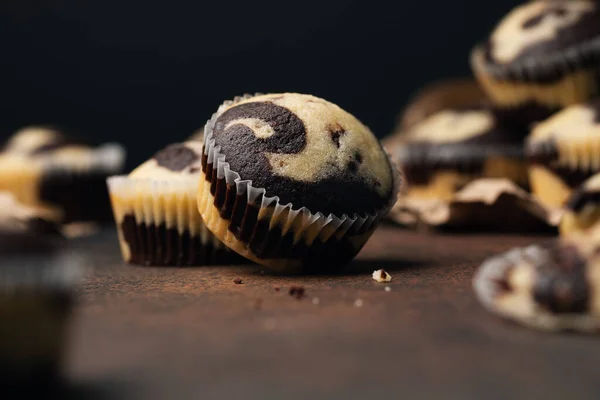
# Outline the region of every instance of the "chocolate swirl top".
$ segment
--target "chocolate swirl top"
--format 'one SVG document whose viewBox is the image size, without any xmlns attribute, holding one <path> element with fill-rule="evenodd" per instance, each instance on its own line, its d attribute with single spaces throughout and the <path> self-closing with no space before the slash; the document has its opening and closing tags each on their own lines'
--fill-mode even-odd
<svg viewBox="0 0 600 400">
<path fill-rule="evenodd" d="M 600 14 L 596 2 L 581 0 L 557 0 L 553 1 L 536 1 L 524 4 L 516 8 L 503 19 L 492 34 L 487 46 L 488 59 L 498 64 L 509 64 L 515 62 L 535 62 L 537 57 L 563 51 L 600 37 Z"/>
<path fill-rule="evenodd" d="M 421 164 L 430 166 L 480 161 L 484 160 L 491 155 L 500 155 L 516 158 L 522 158 L 522 142 L 517 132 L 506 130 L 499 126 L 491 112 L 483 109 L 473 109 L 469 110 L 446 110 L 438 112 L 416 125 L 405 134 L 402 141 L 392 153 L 401 165 Z"/>
<path fill-rule="evenodd" d="M 129 176 L 132 178 L 145 179 L 184 179 L 198 175 L 201 170 L 201 156 L 203 143 L 199 141 L 188 141 L 188 142 L 172 144 L 156 153 L 151 159 L 145 162 L 132 171 Z"/>
<path fill-rule="evenodd" d="M 267 196 L 278 196 L 283 204 L 292 203 L 295 208 L 306 207 L 313 212 L 345 214 L 373 212 L 383 209 L 392 195 L 393 178 L 390 163 L 381 146 L 370 130 L 354 117 L 336 105 L 319 98 L 302 94 L 287 93 L 258 96 L 231 105 L 220 112 L 215 121 L 212 135 L 232 170 L 240 174 L 242 179 L 252 181 L 253 186 L 266 189 Z"/>
</svg>

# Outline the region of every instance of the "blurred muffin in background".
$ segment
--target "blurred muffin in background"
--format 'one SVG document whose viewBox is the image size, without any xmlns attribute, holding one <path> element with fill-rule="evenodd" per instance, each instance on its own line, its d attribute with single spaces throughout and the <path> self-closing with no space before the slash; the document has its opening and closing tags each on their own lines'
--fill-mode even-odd
<svg viewBox="0 0 600 400">
<path fill-rule="evenodd" d="M 109 221 L 111 216 L 109 200 L 105 181 L 108 176 L 118 173 L 122 170 L 125 159 L 125 149 L 119 144 L 106 144 L 95 148 L 82 143 L 80 138 L 69 136 L 59 128 L 51 126 L 30 126 L 17 131 L 7 142 L 0 153 L 0 190 L 10 191 L 18 200 L 27 204 L 45 208 L 54 212 L 58 221 L 65 223 L 80 221 Z"/>
<path fill-rule="evenodd" d="M 60 383 L 68 336 L 68 323 L 73 304 L 73 287 L 82 276 L 85 267 L 83 259 L 67 250 L 65 238 L 60 234 L 58 225 L 45 219 L 45 214 L 19 203 L 9 193 L 0 193 L 0 381 L 4 388 L 16 385 L 26 390 L 48 388 Z"/>
<path fill-rule="evenodd" d="M 447 109 L 439 111 L 411 127 L 404 135 L 400 143 L 391 150 L 392 159 L 400 165 L 407 183 L 404 195 L 416 198 L 450 200 L 458 190 L 462 189 L 467 183 L 479 178 L 507 178 L 523 187 L 527 187 L 527 170 L 523 155 L 523 134 L 501 127 L 491 111 L 481 108 L 479 109 Z"/>
<path fill-rule="evenodd" d="M 502 19 L 487 41 L 475 47 L 471 56 L 472 68 L 477 78 L 490 97 L 501 122 L 527 128 L 531 123 L 542 120 L 558 110 L 576 103 L 587 101 L 598 93 L 598 80 L 600 76 L 600 7 L 597 2 L 582 0 L 556 0 L 552 1 L 532 1 L 519 6 Z"/>
<path fill-rule="evenodd" d="M 537 125 L 527 139 L 526 148 L 526 156 L 529 163 L 530 184 L 533 192 L 541 202 L 550 207 L 560 207 L 564 206 L 572 191 L 593 175 L 600 172 L 600 99 L 588 103 L 575 105 L 567 108 Z"/>
<path fill-rule="evenodd" d="M 407 105 L 398 117 L 393 133 L 382 140 L 383 145 L 388 151 L 401 140 L 402 134 L 423 120 L 436 113 L 445 109 L 454 109 L 456 110 L 478 108 L 483 106 L 488 101 L 484 92 L 473 78 L 453 78 L 432 83 L 427 85 L 412 96 Z"/>
</svg>

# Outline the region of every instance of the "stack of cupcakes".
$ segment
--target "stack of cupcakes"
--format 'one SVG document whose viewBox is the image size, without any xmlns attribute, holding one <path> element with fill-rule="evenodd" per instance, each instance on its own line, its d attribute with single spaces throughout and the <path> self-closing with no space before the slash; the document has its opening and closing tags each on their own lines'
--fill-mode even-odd
<svg viewBox="0 0 600 400">
<path fill-rule="evenodd" d="M 391 152 L 405 172 L 408 182 L 406 195 L 416 198 L 434 198 L 447 201 L 459 190 L 474 179 L 504 177 L 533 192 L 535 198 L 545 207 L 556 209 L 565 207 L 571 195 L 584 181 L 600 171 L 599 117 L 600 104 L 597 100 L 600 80 L 600 3 L 588 0 L 555 0 L 551 1 L 531 1 L 518 6 L 501 20 L 488 39 L 473 49 L 470 62 L 476 79 L 485 95 L 466 85 L 464 80 L 434 86 L 444 94 L 436 97 L 438 106 L 433 114 L 427 108 L 431 105 L 420 100 L 428 97 L 421 95 L 408 107 L 397 131 L 386 143 L 391 143 Z M 460 101 L 460 105 L 453 101 L 452 91 L 458 90 L 460 82 L 463 86 L 463 97 L 453 96 Z M 474 99 L 476 106 L 464 107 L 466 98 Z M 425 115 L 414 123 L 412 115 Z M 496 165 L 492 170 L 487 164 Z"/>
<path fill-rule="evenodd" d="M 354 117 L 337 106 L 322 99 L 307 95 L 286 93 L 240 97 L 223 104 L 206 125 L 203 148 L 198 140 L 169 147 L 126 177 L 109 178 L 109 187 L 125 261 L 138 264 L 161 265 L 194 265 L 232 262 L 221 258 L 206 260 L 202 255 L 221 249 L 238 253 L 245 258 L 280 271 L 322 271 L 342 268 L 356 255 L 395 200 L 395 194 L 400 183 L 385 152 L 370 130 Z"/>
</svg>

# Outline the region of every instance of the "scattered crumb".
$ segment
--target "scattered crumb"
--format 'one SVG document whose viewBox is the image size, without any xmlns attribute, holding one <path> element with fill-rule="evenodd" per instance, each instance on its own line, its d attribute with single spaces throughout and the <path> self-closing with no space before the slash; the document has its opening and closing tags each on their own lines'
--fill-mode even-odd
<svg viewBox="0 0 600 400">
<path fill-rule="evenodd" d="M 390 292 L 391 291 L 391 287 L 390 286 L 386 286 L 384 290 L 387 292 Z"/>
<path fill-rule="evenodd" d="M 320 303 L 320 299 L 316 297 L 315 296 L 312 300 L 312 304 L 317 305 Z"/>
<path fill-rule="evenodd" d="M 276 287 L 274 288 L 276 292 L 279 292 L 280 290 L 280 288 L 278 287 Z"/>
<path fill-rule="evenodd" d="M 232 281 L 236 284 L 242 284 L 243 282 L 244 281 L 240 278 L 236 278 Z"/>
<path fill-rule="evenodd" d="M 275 319 L 274 318 L 270 318 L 266 320 L 265 319 L 264 325 L 265 329 L 270 330 L 274 329 L 275 328 L 277 324 Z"/>
<path fill-rule="evenodd" d="M 305 288 L 300 286 L 291 286 L 289 290 L 289 294 L 297 299 L 300 299 L 304 297 L 305 292 Z"/>
<path fill-rule="evenodd" d="M 354 303 L 354 306 L 357 307 L 362 307 L 362 306 L 364 303 L 362 299 L 356 299 Z"/>
<path fill-rule="evenodd" d="M 384 270 L 380 269 L 373 272 L 372 276 L 373 280 L 374 280 L 380 283 L 386 282 L 390 282 L 392 280 L 392 276 Z"/>
<path fill-rule="evenodd" d="M 257 298 L 255 301 L 254 307 L 256 310 L 260 310 L 262 307 L 263 300 L 261 298 Z"/>
</svg>

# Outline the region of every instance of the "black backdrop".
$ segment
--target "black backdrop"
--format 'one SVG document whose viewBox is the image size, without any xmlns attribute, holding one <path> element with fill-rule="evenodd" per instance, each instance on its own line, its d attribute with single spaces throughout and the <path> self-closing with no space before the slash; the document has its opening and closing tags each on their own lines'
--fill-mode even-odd
<svg viewBox="0 0 600 400">
<path fill-rule="evenodd" d="M 360 118 L 381 137 L 392 128 L 396 114 L 412 92 L 427 81 L 469 73 L 468 53 L 473 44 L 485 36 L 497 20 L 520 1 L 444 0 L 414 1 L 405 0 L 369 1 L 338 0 L 268 1 L 231 1 L 31 0 L 1 0 L 0 5 L 0 36 L 1 54 L 0 93 L 2 104 L 0 139 L 4 139 L 19 126 L 35 123 L 57 123 L 85 133 L 91 142 L 120 141 L 129 149 L 129 167 L 136 165 L 165 144 L 183 139 L 203 124 L 220 102 L 242 93 L 292 91 L 311 93 L 337 103 Z"/>
</svg>

